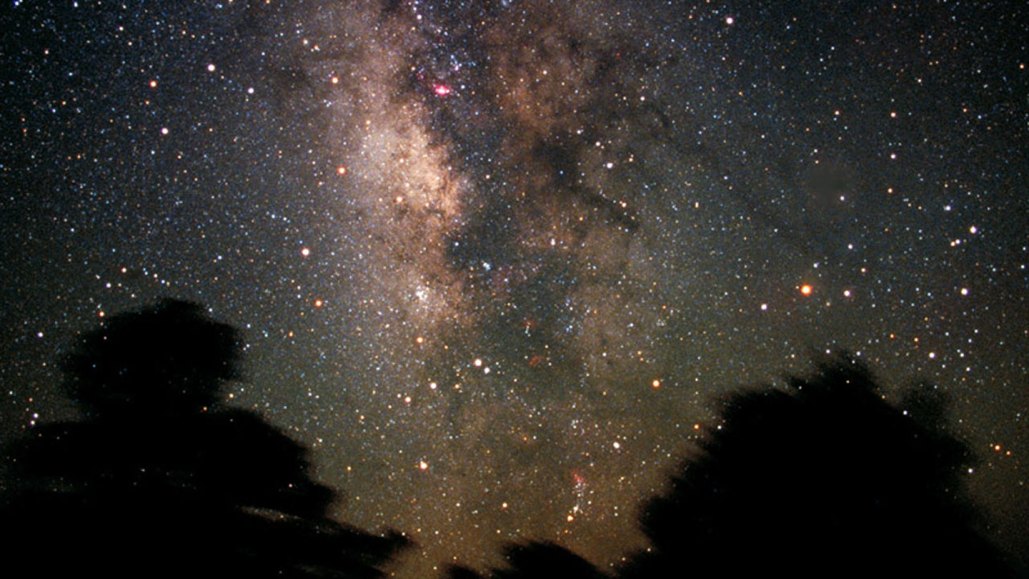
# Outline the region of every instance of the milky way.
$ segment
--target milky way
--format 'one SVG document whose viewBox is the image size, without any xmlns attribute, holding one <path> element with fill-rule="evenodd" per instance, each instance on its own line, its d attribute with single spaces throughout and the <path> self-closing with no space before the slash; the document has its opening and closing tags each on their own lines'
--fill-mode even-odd
<svg viewBox="0 0 1029 579">
<path fill-rule="evenodd" d="M 54 8 L 18 1 L 3 12 L 2 249 L 4 436 L 72 412 L 60 398 L 53 364 L 73 335 L 111 314 L 169 295 L 201 302 L 246 333 L 248 376 L 230 390 L 231 403 L 255 409 L 313 448 L 320 478 L 344 491 L 339 517 L 368 528 L 396 527 L 420 545 L 397 567 L 401 576 L 422 577 L 451 560 L 477 565 L 492 561 L 501 542 L 527 537 L 555 540 L 607 565 L 641 541 L 635 527 L 638 503 L 659 490 L 696 435 L 714 425 L 721 393 L 805 370 L 814 353 L 847 348 L 877 370 L 892 397 L 914 380 L 931 380 L 951 396 L 957 426 L 983 460 L 967 477 L 991 514 L 994 538 L 1009 550 L 1026 549 L 1026 380 L 1027 129 L 1026 8 L 1005 4 L 733 3 L 567 2 L 324 2 L 320 1 L 129 5 L 81 1 Z"/>
</svg>

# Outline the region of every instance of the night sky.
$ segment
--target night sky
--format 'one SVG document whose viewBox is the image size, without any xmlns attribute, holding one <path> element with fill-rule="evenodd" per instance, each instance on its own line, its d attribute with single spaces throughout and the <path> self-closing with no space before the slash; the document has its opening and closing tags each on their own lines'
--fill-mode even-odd
<svg viewBox="0 0 1029 579">
<path fill-rule="evenodd" d="M 313 449 L 318 478 L 345 493 L 337 515 L 366 529 L 398 528 L 420 544 L 398 567 L 401 577 L 424 577 L 445 562 L 494 563 L 500 543 L 525 537 L 556 540 L 604 566 L 642 543 L 635 522 L 641 501 L 659 491 L 696 436 L 715 425 L 720 394 L 810 369 L 814 354 L 846 348 L 871 365 L 893 401 L 913 381 L 930 380 L 951 397 L 953 423 L 982 460 L 966 478 L 992 520 L 992 537 L 1009 552 L 1028 552 L 1029 274 L 1029 8 L 1022 2 L 681 2 L 403 1 L 7 2 L 0 10 L 0 289 L 0 405 L 3 439 L 75 412 L 60 394 L 56 362 L 75 335 L 109 316 L 169 296 L 197 301 L 245 333 L 246 378 L 227 391 L 233 405 L 256 410 Z"/>
</svg>

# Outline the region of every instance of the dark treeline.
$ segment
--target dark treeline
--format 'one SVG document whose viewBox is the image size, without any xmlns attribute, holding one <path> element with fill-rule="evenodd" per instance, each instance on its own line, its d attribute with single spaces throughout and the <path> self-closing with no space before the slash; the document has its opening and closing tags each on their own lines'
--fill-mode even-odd
<svg viewBox="0 0 1029 579">
<path fill-rule="evenodd" d="M 36 426 L 6 450 L 10 459 L 5 493 L 0 499 L 0 530 L 4 537 L 4 575 L 137 577 L 180 576 L 274 577 L 379 577 L 410 542 L 396 531 L 374 534 L 334 521 L 328 514 L 337 493 L 311 479 L 306 449 L 253 413 L 221 405 L 221 387 L 239 375 L 240 343 L 236 329 L 207 317 L 199 305 L 167 300 L 143 311 L 118 315 L 83 336 L 63 363 L 65 391 L 81 410 L 81 420 Z M 945 399 L 931 386 L 916 387 L 897 408 L 885 401 L 867 368 L 842 354 L 821 363 L 810 378 L 790 378 L 786 389 L 767 387 L 738 392 L 724 399 L 721 427 L 707 432 L 696 455 L 683 463 L 664 493 L 645 502 L 639 520 L 650 546 L 626 556 L 618 568 L 601 570 L 580 556 L 554 543 L 530 541 L 509 545 L 502 552 L 505 567 L 481 573 L 458 565 L 445 571 L 450 579 L 739 577 L 746 576 L 946 576 L 1005 577 L 1015 575 L 979 530 L 984 525 L 960 477 L 974 460 L 969 448 L 947 431 Z"/>
<path fill-rule="evenodd" d="M 100 328 L 82 336 L 64 363 L 65 391 L 82 411 L 82 420 L 36 427 L 9 449 L 11 482 L 0 508 L 6 576 L 63 577 L 380 577 L 381 566 L 408 542 L 397 533 L 374 535 L 333 521 L 328 514 L 336 493 L 310 477 L 307 450 L 254 413 L 220 405 L 222 384 L 238 376 L 240 344 L 236 329 L 208 318 L 198 305 L 168 300 L 144 311 L 114 316 Z"/>
<path fill-rule="evenodd" d="M 449 569 L 450 579 L 515 579 L 547 576 L 538 570 L 549 567 L 561 570 L 560 577 L 582 579 L 605 577 L 624 579 L 700 577 L 1011 577 L 1015 573 L 979 530 L 984 524 L 960 476 L 974 461 L 970 449 L 947 431 L 945 397 L 929 384 L 910 391 L 898 409 L 885 401 L 866 366 L 843 354 L 824 360 L 810 378 L 789 377 L 786 390 L 767 387 L 734 393 L 724 400 L 721 427 L 707 432 L 696 456 L 683 462 L 665 493 L 644 503 L 639 522 L 650 546 L 627 556 L 618 568 L 605 573 L 560 546 L 533 541 L 509 546 L 503 552 L 506 567 L 481 575 L 460 566 Z"/>
</svg>

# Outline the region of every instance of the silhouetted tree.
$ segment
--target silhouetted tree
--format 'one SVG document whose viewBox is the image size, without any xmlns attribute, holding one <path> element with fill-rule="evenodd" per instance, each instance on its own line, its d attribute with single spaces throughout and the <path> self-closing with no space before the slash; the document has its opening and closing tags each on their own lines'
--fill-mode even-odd
<svg viewBox="0 0 1029 579">
<path fill-rule="evenodd" d="M 788 391 L 768 388 L 731 395 L 722 411 L 723 427 L 709 432 L 701 444 L 700 456 L 687 460 L 666 493 L 646 503 L 640 524 L 653 545 L 645 551 L 634 554 L 620 572 L 623 578 L 786 576 L 822 576 L 994 577 L 1011 575 L 995 549 L 975 529 L 979 522 L 960 475 L 973 461 L 968 448 L 944 430 L 945 404 L 939 391 L 926 386 L 917 390 L 897 409 L 884 400 L 866 367 L 844 354 L 820 365 L 814 377 L 788 379 Z"/>
<path fill-rule="evenodd" d="M 465 567 L 453 566 L 447 570 L 447 579 L 531 579 L 544 578 L 579 579 L 604 579 L 608 577 L 583 558 L 565 548 L 550 542 L 526 542 L 507 545 L 504 550 L 504 558 L 508 564 L 506 569 L 492 569 L 485 577 Z"/>
<path fill-rule="evenodd" d="M 6 565 L 38 576 L 159 577 L 379 577 L 381 568 L 407 541 L 394 532 L 379 537 L 334 521 L 327 514 L 336 496 L 331 489 L 311 479 L 306 449 L 253 413 L 220 405 L 222 384 L 239 376 L 239 340 L 235 328 L 208 318 L 197 304 L 169 300 L 147 309 L 110 318 L 100 328 L 83 335 L 64 363 L 66 391 L 82 410 L 82 421 L 47 424 L 33 429 L 10 449 L 12 477 L 0 508 Z"/>
</svg>

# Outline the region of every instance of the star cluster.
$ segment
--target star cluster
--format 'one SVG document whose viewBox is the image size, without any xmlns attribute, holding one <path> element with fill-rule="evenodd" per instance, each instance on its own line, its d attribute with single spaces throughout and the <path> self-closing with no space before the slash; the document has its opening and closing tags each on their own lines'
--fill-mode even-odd
<svg viewBox="0 0 1029 579">
<path fill-rule="evenodd" d="M 812 353 L 846 348 L 876 368 L 892 395 L 914 380 L 930 380 L 952 397 L 955 422 L 983 460 L 967 477 L 991 516 L 994 538 L 1009 551 L 1025 550 L 1027 367 L 1027 76 L 1029 11 L 1015 3 L 501 1 L 119 3 L 81 0 L 57 3 L 15 2 L 0 12 L 3 122 L 0 144 L 3 304 L 0 370 L 5 438 L 73 411 L 58 395 L 56 361 L 71 336 L 109 315 L 169 295 L 198 301 L 245 332 L 248 376 L 228 393 L 231 403 L 258 410 L 314 449 L 320 478 L 345 492 L 339 516 L 363 527 L 403 529 L 421 546 L 399 566 L 400 576 L 423 577 L 447 562 L 487 564 L 502 542 L 527 537 L 555 540 L 606 565 L 640 542 L 635 518 L 640 501 L 658 491 L 695 436 L 714 423 L 720 393 L 807 369 Z"/>
</svg>

